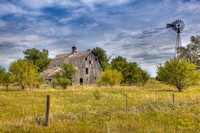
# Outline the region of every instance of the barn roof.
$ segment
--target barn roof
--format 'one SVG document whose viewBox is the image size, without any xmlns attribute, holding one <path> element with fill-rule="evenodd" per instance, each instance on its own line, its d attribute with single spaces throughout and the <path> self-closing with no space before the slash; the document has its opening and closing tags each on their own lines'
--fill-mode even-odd
<svg viewBox="0 0 200 133">
<path fill-rule="evenodd" d="M 81 52 L 78 52 L 66 54 L 60 54 L 55 57 L 51 62 L 48 68 L 48 69 L 41 73 L 41 76 L 45 77 L 45 79 L 52 78 L 55 73 L 59 71 L 60 71 L 61 68 L 60 68 L 63 62 L 73 64 L 76 68 L 80 68 L 81 67 L 83 62 L 87 56 L 91 53 L 94 53 L 91 51 L 85 51 Z"/>
</svg>

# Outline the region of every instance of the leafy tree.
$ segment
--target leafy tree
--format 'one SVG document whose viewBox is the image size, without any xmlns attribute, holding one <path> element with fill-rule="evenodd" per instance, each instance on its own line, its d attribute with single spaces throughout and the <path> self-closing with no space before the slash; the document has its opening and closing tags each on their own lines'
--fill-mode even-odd
<svg viewBox="0 0 200 133">
<path fill-rule="evenodd" d="M 104 70 L 107 70 L 109 67 L 109 63 L 108 63 L 111 57 L 108 57 L 105 50 L 99 47 L 96 47 L 91 50 L 94 52 L 94 53 L 100 60 L 103 66 Z"/>
<path fill-rule="evenodd" d="M 112 59 L 111 64 L 113 64 L 121 62 L 126 62 L 124 63 L 128 62 L 125 60 L 127 59 L 121 56 L 117 56 L 116 58 Z"/>
<path fill-rule="evenodd" d="M 13 84 L 14 79 L 13 75 L 10 73 L 5 71 L 5 69 L 0 67 L 0 78 L 1 76 L 0 80 L 0 84 L 4 85 L 5 87 L 6 85 L 7 91 L 9 86 L 12 82 Z"/>
<path fill-rule="evenodd" d="M 149 80 L 150 76 L 147 71 L 141 70 L 141 74 L 140 72 L 141 78 L 141 82 L 143 86 L 145 85 L 148 80 Z"/>
<path fill-rule="evenodd" d="M 36 83 L 35 81 L 35 85 L 37 88 L 41 87 L 39 86 L 45 82 L 45 81 L 44 77 L 40 77 L 42 76 L 38 77 L 38 81 Z"/>
<path fill-rule="evenodd" d="M 21 59 L 20 59 L 16 61 L 15 61 L 10 64 L 9 71 L 10 72 L 14 75 L 15 79 L 16 82 L 20 85 L 23 90 L 24 90 L 25 86 L 27 85 L 31 86 L 30 85 L 36 86 L 35 85 L 41 84 L 38 82 L 40 81 L 40 77 L 38 71 L 38 67 L 35 65 L 34 65 L 32 61 L 25 61 Z"/>
<path fill-rule="evenodd" d="M 3 77 L 3 75 L 5 72 L 6 71 L 4 67 L 3 69 L 0 65 L 0 83 L 2 81 Z"/>
<path fill-rule="evenodd" d="M 175 58 L 174 56 L 174 58 L 169 60 L 164 63 L 164 66 L 158 66 L 157 71 L 157 75 L 156 79 L 160 81 L 162 81 L 169 84 L 176 86 L 180 92 L 184 89 L 185 89 L 189 86 L 196 84 L 197 84 L 200 78 L 200 72 L 196 71 L 196 65 L 190 62 L 189 62 L 184 58 L 179 58 L 181 57 Z"/>
<path fill-rule="evenodd" d="M 111 68 L 112 70 L 116 70 L 120 72 L 124 75 L 124 71 L 126 66 L 127 66 L 128 62 L 127 64 L 126 58 L 121 57 L 123 56 L 119 56 L 117 57 L 113 59 L 112 58 L 111 64 Z"/>
<path fill-rule="evenodd" d="M 185 47 L 180 47 L 178 48 L 179 56 L 182 57 L 186 58 L 188 62 L 189 61 L 192 63 L 196 64 L 198 67 L 199 65 L 198 69 L 200 69 L 200 40 L 200 36 L 196 36 L 195 38 L 195 36 L 191 36 L 191 43 L 189 44 Z"/>
<path fill-rule="evenodd" d="M 112 59 L 111 63 L 112 67 L 111 65 L 112 70 L 116 70 L 122 73 L 123 74 L 123 78 L 124 78 L 122 82 L 122 83 L 131 85 L 132 84 L 140 84 L 145 85 L 147 81 L 150 77 L 150 76 L 147 72 L 143 70 L 139 67 L 138 68 L 138 64 L 134 62 L 128 62 L 125 60 L 127 59 L 120 56 L 119 56 L 117 57 L 113 59 Z"/>
<path fill-rule="evenodd" d="M 48 50 L 44 49 L 43 49 L 42 53 L 40 50 L 33 48 L 32 49 L 28 49 L 22 53 L 26 54 L 25 55 L 25 59 L 28 61 L 33 61 L 34 65 L 37 65 L 39 68 L 39 70 L 37 71 L 41 72 L 47 69 L 49 64 L 51 60 L 52 59 L 48 58 Z"/>
<path fill-rule="evenodd" d="M 61 70 L 54 75 L 54 77 L 63 88 L 64 89 L 72 83 L 73 83 L 75 79 L 74 80 L 74 76 L 77 71 L 75 67 L 71 64 L 65 63 L 63 63 L 61 67 Z"/>
<path fill-rule="evenodd" d="M 108 70 L 104 72 L 103 72 L 101 77 L 100 80 L 102 83 L 111 85 L 112 86 L 119 84 L 121 84 L 119 83 L 123 80 L 123 76 L 122 73 L 117 71 L 118 70 Z"/>
<path fill-rule="evenodd" d="M 71 83 L 71 81 L 67 78 L 60 78 L 59 81 L 60 81 L 60 85 L 64 88 L 62 89 L 66 89 L 68 85 L 69 86 Z"/>
<path fill-rule="evenodd" d="M 127 63 L 126 66 L 123 71 L 124 77 L 124 82 L 127 84 L 131 84 L 129 85 L 133 84 L 136 84 L 140 82 L 141 80 L 140 74 L 141 68 L 139 68 L 137 63 L 133 62 L 129 62 L 131 63 Z"/>
<path fill-rule="evenodd" d="M 60 71 L 62 79 L 63 78 L 69 79 L 71 82 L 74 82 L 75 78 L 74 80 L 74 76 L 77 71 L 75 67 L 71 64 L 67 63 L 63 63 L 61 67 L 61 71 Z"/>
</svg>

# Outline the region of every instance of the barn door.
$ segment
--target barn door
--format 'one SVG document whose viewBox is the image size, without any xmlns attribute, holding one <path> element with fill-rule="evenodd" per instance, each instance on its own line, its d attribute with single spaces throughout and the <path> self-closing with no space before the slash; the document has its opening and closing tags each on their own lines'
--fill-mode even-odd
<svg viewBox="0 0 200 133">
<path fill-rule="evenodd" d="M 83 78 L 80 78 L 80 85 L 83 85 Z"/>
</svg>

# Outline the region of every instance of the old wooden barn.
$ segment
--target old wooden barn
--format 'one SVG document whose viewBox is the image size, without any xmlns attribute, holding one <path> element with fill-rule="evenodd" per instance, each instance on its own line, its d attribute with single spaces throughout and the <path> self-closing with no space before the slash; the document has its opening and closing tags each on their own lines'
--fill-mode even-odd
<svg viewBox="0 0 200 133">
<path fill-rule="evenodd" d="M 41 75 L 45 78 L 45 82 L 48 83 L 50 83 L 55 73 L 61 70 L 61 68 L 60 68 L 63 63 L 63 62 L 73 64 L 76 69 L 77 69 L 77 73 L 75 75 L 75 82 L 72 83 L 72 85 L 79 85 L 77 84 L 83 85 L 94 84 L 100 77 L 103 70 L 103 68 L 101 62 L 98 58 L 92 51 L 88 51 L 78 52 L 75 50 L 78 49 L 74 46 L 73 48 L 72 46 L 72 52 L 67 54 L 61 54 L 56 56 L 51 62 L 48 68 L 48 69 L 41 73 Z"/>
</svg>

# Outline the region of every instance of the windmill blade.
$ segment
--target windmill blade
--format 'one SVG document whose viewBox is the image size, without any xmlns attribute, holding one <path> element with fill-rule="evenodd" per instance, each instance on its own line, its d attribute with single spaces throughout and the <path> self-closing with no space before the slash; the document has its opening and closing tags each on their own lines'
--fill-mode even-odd
<svg viewBox="0 0 200 133">
<path fill-rule="evenodd" d="M 169 28 L 173 27 L 173 24 L 166 24 L 166 28 Z"/>
</svg>

